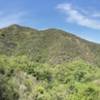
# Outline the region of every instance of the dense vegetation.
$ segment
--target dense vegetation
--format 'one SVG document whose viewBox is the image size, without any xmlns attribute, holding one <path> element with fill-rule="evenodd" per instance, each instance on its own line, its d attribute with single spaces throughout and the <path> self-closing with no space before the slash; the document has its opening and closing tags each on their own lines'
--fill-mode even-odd
<svg viewBox="0 0 100 100">
<path fill-rule="evenodd" d="M 50 29 L 52 30 L 40 31 L 42 32 L 28 28 L 26 28 L 19 26 L 13 25 L 13 26 L 3 29 L 0 30 L 0 100 L 100 100 L 100 66 L 99 62 L 100 58 L 100 45 L 85 41 L 73 35 L 64 32 L 60 30 Z"/>
<path fill-rule="evenodd" d="M 63 64 L 56 65 L 52 65 L 36 63 L 31 61 L 25 56 L 19 57 L 21 56 L 15 57 L 17 58 L 13 57 L 10 58 L 5 56 L 1 56 L 0 59 L 0 100 L 100 100 L 100 70 L 98 67 L 85 63 L 83 60 L 75 61 Z"/>
</svg>

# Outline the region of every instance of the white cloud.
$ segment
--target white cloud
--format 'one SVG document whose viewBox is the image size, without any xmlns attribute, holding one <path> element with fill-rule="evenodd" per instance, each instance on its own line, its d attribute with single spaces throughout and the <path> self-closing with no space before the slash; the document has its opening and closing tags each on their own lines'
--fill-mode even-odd
<svg viewBox="0 0 100 100">
<path fill-rule="evenodd" d="M 96 18 L 100 18 L 100 13 L 97 12 L 93 14 L 92 17 Z"/>
<path fill-rule="evenodd" d="M 12 24 L 19 24 L 23 22 L 23 17 L 24 17 L 26 13 L 24 12 L 20 12 L 11 14 L 3 13 L 5 12 L 0 12 L 0 28 L 5 27 Z"/>
<path fill-rule="evenodd" d="M 69 22 L 73 23 L 86 27 L 94 29 L 96 29 L 100 30 L 100 20 L 96 19 L 91 18 L 94 17 L 96 18 L 100 16 L 99 15 L 98 13 L 94 14 L 95 13 L 86 15 L 85 13 L 81 13 L 80 11 L 76 9 L 70 4 L 60 4 L 57 6 L 57 10 L 58 9 L 65 13 L 66 15 L 66 20 Z"/>
</svg>

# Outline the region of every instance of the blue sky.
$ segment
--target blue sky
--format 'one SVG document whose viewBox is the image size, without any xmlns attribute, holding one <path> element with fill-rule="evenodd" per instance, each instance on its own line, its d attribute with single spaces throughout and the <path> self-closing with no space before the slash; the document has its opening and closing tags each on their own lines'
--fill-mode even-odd
<svg viewBox="0 0 100 100">
<path fill-rule="evenodd" d="M 76 34 L 76 35 L 86 39 L 92 41 L 100 43 L 100 1 L 98 0 L 0 0 L 0 28 L 5 27 L 12 24 L 19 24 L 23 25 L 28 26 L 39 29 L 54 28 L 59 28 L 66 31 Z"/>
</svg>

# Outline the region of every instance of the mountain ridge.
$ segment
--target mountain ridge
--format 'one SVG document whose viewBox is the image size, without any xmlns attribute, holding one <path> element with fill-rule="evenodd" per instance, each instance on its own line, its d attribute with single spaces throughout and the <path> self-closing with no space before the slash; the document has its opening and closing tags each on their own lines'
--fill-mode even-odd
<svg viewBox="0 0 100 100">
<path fill-rule="evenodd" d="M 39 31 L 43 31 L 44 32 L 49 30 L 52 31 L 58 31 L 66 33 L 69 35 L 79 38 L 85 41 L 99 45 L 100 45 L 100 43 L 92 41 L 93 40 L 90 40 L 83 38 L 80 36 L 76 35 L 71 32 L 66 31 L 62 29 L 57 28 L 53 28 L 39 29 L 35 28 L 23 25 L 16 24 L 12 24 L 5 27 L 1 28 L 0 29 L 1 30 L 9 28 L 14 28 L 14 27 L 18 28 L 22 28 L 26 29 L 24 28 L 29 29 Z"/>
<path fill-rule="evenodd" d="M 60 29 L 51 28 L 44 30 L 39 30 L 28 27 L 21 26 L 16 24 L 14 24 L 2 29 L 0 29 L 0 54 L 13 55 L 13 56 L 24 55 L 28 56 L 31 60 L 33 60 L 37 62 L 40 62 L 45 63 L 43 62 L 55 64 L 60 63 L 64 63 L 64 62 L 76 59 L 82 59 L 89 62 L 94 63 L 99 63 L 100 58 L 99 54 L 100 48 L 100 44 L 99 44 L 92 42 L 88 41 L 77 36 L 72 34 L 73 33 L 66 32 Z"/>
</svg>

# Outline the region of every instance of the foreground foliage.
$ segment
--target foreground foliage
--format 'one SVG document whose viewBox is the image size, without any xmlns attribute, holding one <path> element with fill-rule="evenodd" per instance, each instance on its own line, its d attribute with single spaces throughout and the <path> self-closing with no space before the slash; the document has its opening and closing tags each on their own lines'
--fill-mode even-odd
<svg viewBox="0 0 100 100">
<path fill-rule="evenodd" d="M 0 56 L 0 100 L 100 100 L 100 68 L 91 65 L 87 63 L 82 60 L 71 61 L 71 62 L 63 64 L 53 65 L 46 64 L 42 64 L 35 62 L 30 61 L 26 56 L 11 57 L 3 56 L 4 55 Z"/>
</svg>

